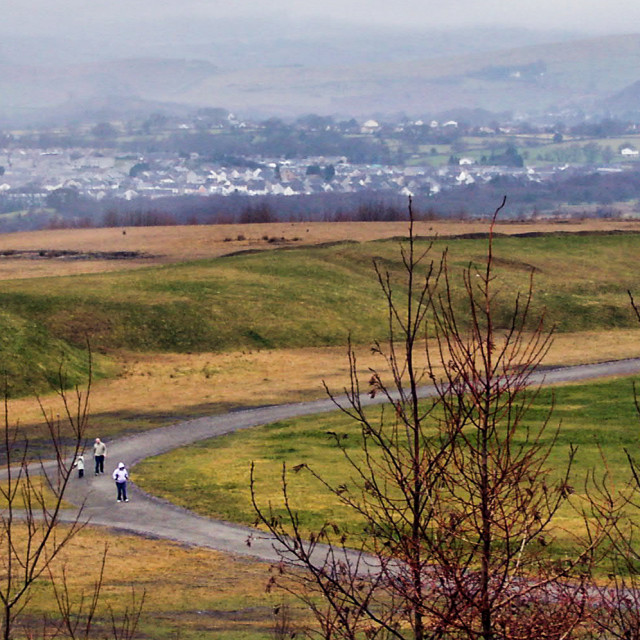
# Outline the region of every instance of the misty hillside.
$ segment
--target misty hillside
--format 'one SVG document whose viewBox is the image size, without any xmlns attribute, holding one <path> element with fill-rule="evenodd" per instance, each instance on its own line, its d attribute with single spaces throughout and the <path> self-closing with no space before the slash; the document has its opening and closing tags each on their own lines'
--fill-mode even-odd
<svg viewBox="0 0 640 640">
<path fill-rule="evenodd" d="M 606 99 L 603 104 L 610 112 L 628 117 L 636 118 L 640 112 L 640 79 Z"/>
<path fill-rule="evenodd" d="M 337 15 L 333 20 L 323 19 L 302 20 L 286 14 L 248 18 L 207 18 L 195 20 L 188 13 L 168 18 L 152 14 L 139 21 L 127 14 L 117 23 L 107 23 L 87 29 L 69 27 L 64 37 L 60 33 L 61 26 L 50 25 L 46 35 L 19 35 L 0 22 L 0 62 L 16 65 L 32 64 L 37 65 L 66 65 L 119 59 L 152 58 L 194 59 L 206 61 L 230 70 L 293 65 L 314 66 L 320 61 L 328 66 L 341 66 L 347 61 L 351 65 L 443 57 L 577 39 L 580 35 L 562 30 L 537 30 L 518 27 L 489 27 L 425 28 L 342 23 Z"/>
<path fill-rule="evenodd" d="M 102 103 L 104 118 L 109 117 L 109 104 L 135 104 L 153 108 L 220 106 L 251 116 L 293 116 L 311 112 L 344 116 L 362 116 L 405 113 L 417 117 L 457 108 L 480 108 L 495 112 L 509 111 L 529 115 L 569 108 L 626 110 L 625 88 L 640 80 L 640 35 L 622 35 L 526 46 L 449 56 L 400 59 L 397 46 L 390 61 L 354 62 L 357 56 L 330 54 L 316 56 L 314 65 L 294 62 L 286 66 L 264 66 L 270 55 L 265 52 L 263 63 L 245 68 L 235 68 L 203 59 L 176 59 L 169 57 L 99 60 L 82 64 L 17 64 L 0 60 L 0 121 L 41 121 L 48 117 L 78 117 L 80 105 Z M 407 57 L 416 51 L 408 45 Z M 299 59 L 310 59 L 308 50 Z"/>
</svg>

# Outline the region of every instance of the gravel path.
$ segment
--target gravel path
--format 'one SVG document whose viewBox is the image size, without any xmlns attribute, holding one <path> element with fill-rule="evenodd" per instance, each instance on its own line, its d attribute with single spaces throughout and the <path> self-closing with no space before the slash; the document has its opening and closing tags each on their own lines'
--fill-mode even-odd
<svg viewBox="0 0 640 640">
<path fill-rule="evenodd" d="M 88 519 L 90 523 L 155 538 L 166 538 L 186 544 L 208 547 L 228 553 L 241 554 L 268 561 L 278 559 L 271 540 L 266 535 L 249 528 L 203 517 L 147 494 L 129 482 L 130 503 L 117 503 L 111 473 L 119 461 L 124 461 L 130 469 L 139 461 L 197 441 L 243 429 L 304 415 L 325 413 L 336 409 L 331 399 L 318 401 L 265 407 L 239 411 L 217 416 L 201 418 L 149 431 L 108 443 L 108 458 L 105 464 L 105 475 L 93 476 L 93 459 L 88 455 L 85 479 L 79 480 L 74 477 L 65 496 L 66 500 L 75 505 L 84 504 L 82 519 Z M 640 359 L 627 360 L 546 370 L 536 373 L 535 380 L 546 385 L 618 375 L 629 375 L 640 372 Z M 362 404 L 380 404 L 384 399 L 365 396 Z M 433 394 L 432 387 L 425 387 L 420 390 L 423 398 Z M 64 520 L 73 517 L 76 512 L 69 511 L 64 514 Z M 246 542 L 253 533 L 251 546 Z"/>
</svg>

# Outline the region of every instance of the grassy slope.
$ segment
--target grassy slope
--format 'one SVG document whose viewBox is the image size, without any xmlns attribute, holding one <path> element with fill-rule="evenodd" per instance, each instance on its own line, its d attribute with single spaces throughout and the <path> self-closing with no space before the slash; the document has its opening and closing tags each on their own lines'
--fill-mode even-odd
<svg viewBox="0 0 640 640">
<path fill-rule="evenodd" d="M 5 313 L 26 318 L 47 328 L 53 336 L 81 345 L 87 332 L 95 346 L 106 349 L 125 347 L 135 350 L 186 351 L 221 351 L 238 348 L 341 344 L 350 330 L 359 342 L 384 335 L 384 308 L 371 264 L 374 256 L 396 276 L 401 268 L 397 243 L 390 241 L 253 254 L 119 273 L 9 282 L 0 284 L 0 299 Z M 606 236 L 552 236 L 528 238 L 499 238 L 496 243 L 500 277 L 508 291 L 526 288 L 530 267 L 536 267 L 536 296 L 562 331 L 632 325 L 625 290 L 636 288 L 640 259 L 640 234 Z M 437 243 L 432 254 L 437 260 L 440 251 L 448 245 L 450 269 L 455 276 L 470 261 L 482 261 L 486 240 L 451 239 Z"/>
<path fill-rule="evenodd" d="M 310 464 L 336 485 L 349 480 L 352 474 L 327 432 L 349 433 L 350 453 L 358 457 L 359 439 L 357 428 L 342 413 L 282 422 L 206 441 L 142 463 L 135 468 L 135 481 L 147 490 L 202 514 L 248 524 L 255 520 L 249 494 L 249 470 L 251 462 L 255 462 L 258 494 L 263 505 L 272 504 L 281 513 L 280 475 L 283 461 L 290 468 L 303 462 Z M 527 416 L 527 422 L 534 428 L 542 423 L 555 399 L 555 406 L 548 437 L 561 422 L 560 435 L 548 464 L 558 475 L 566 463 L 569 443 L 579 446 L 573 477 L 578 500 L 588 469 L 603 469 L 598 447 L 602 448 L 611 469 L 617 469 L 615 481 L 621 484 L 630 475 L 623 448 L 635 449 L 637 441 L 637 417 L 634 406 L 631 379 L 619 379 L 611 381 L 563 387 L 543 391 Z M 288 490 L 303 527 L 313 528 L 328 520 L 344 525 L 354 525 L 353 514 L 335 502 L 309 474 L 302 472 L 291 477 Z M 566 507 L 561 514 L 560 523 L 573 523 L 575 515 Z M 166 473 L 171 468 L 181 469 L 179 473 Z"/>
<path fill-rule="evenodd" d="M 196 352 L 334 345 L 344 345 L 349 334 L 358 344 L 385 337 L 385 310 L 371 264 L 375 256 L 395 279 L 401 271 L 397 242 L 385 241 L 266 252 L 116 273 L 7 281 L 0 283 L 4 350 L 16 381 L 33 386 L 32 371 L 42 370 L 44 378 L 53 376 L 61 352 L 66 350 L 74 378 L 83 375 L 74 349 L 83 347 L 88 336 L 95 351 L 122 349 L 135 351 Z M 505 294 L 526 288 L 531 268 L 535 267 L 536 311 L 546 308 L 548 317 L 562 332 L 637 326 L 629 307 L 626 290 L 638 290 L 637 275 L 640 270 L 640 234 L 596 236 L 557 235 L 525 238 L 497 238 L 498 270 Z M 450 239 L 437 242 L 432 254 L 435 260 L 448 245 L 450 269 L 455 281 L 464 265 L 484 259 L 485 239 Z"/>
<path fill-rule="evenodd" d="M 10 396 L 38 393 L 62 386 L 68 388 L 81 383 L 87 379 L 89 368 L 89 360 L 86 353 L 78 346 L 71 345 L 62 339 L 52 336 L 45 326 L 25 316 L 3 309 L 0 313 L 0 368 Z M 113 367 L 102 357 L 96 354 L 93 358 L 92 366 L 94 378 L 98 378 L 109 374 Z"/>
</svg>

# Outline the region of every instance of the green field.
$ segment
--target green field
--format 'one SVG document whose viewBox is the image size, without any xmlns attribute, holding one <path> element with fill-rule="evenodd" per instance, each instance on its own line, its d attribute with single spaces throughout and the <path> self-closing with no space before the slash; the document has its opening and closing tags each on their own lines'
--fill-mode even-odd
<svg viewBox="0 0 640 640">
<path fill-rule="evenodd" d="M 640 136 L 632 134 L 615 137 L 607 137 L 565 136 L 561 142 L 554 142 L 551 133 L 538 134 L 499 135 L 483 136 L 462 136 L 453 143 L 446 145 L 432 145 L 428 144 L 408 145 L 404 150 L 409 166 L 431 165 L 436 167 L 448 164 L 450 158 L 469 158 L 480 164 L 489 162 L 493 154 L 501 155 L 510 146 L 514 147 L 523 158 L 525 166 L 530 167 L 556 165 L 567 163 L 578 165 L 588 164 L 625 165 L 638 162 L 638 157 L 627 157 L 620 155 L 619 148 L 630 145 L 636 148 L 640 147 Z"/>
<path fill-rule="evenodd" d="M 346 433 L 349 452 L 357 457 L 361 451 L 359 429 L 341 413 L 281 422 L 206 441 L 143 462 L 134 469 L 135 481 L 148 491 L 204 515 L 251 525 L 256 519 L 250 500 L 249 473 L 251 463 L 255 462 L 258 494 L 263 505 L 274 504 L 276 514 L 284 514 L 280 489 L 280 478 L 283 462 L 289 469 L 301 463 L 307 463 L 336 485 L 349 480 L 351 472 L 327 431 Z M 600 475 L 606 468 L 600 453 L 601 449 L 619 487 L 632 477 L 623 448 L 636 455 L 640 422 L 633 403 L 632 379 L 623 379 L 543 390 L 523 422 L 534 430 L 543 422 L 553 402 L 555 406 L 547 437 L 551 438 L 557 426 L 561 425 L 560 433 L 548 464 L 558 480 L 566 463 L 570 444 L 578 447 L 572 483 L 576 491 L 574 500 L 580 501 L 587 472 L 593 469 Z M 303 528 L 314 531 L 325 521 L 337 522 L 343 529 L 354 525 L 354 514 L 340 505 L 305 471 L 290 476 L 289 491 Z M 575 513 L 566 506 L 557 522 L 561 524 L 575 521 Z"/>
<path fill-rule="evenodd" d="M 385 337 L 385 309 L 371 265 L 374 258 L 389 271 L 401 290 L 401 264 L 396 240 L 246 254 L 161 267 L 95 275 L 3 281 L 0 285 L 0 319 L 6 360 L 17 390 L 38 389 L 36 377 L 50 379 L 55 375 L 61 352 L 65 354 L 73 380 L 83 377 L 77 356 L 88 338 L 94 351 L 107 353 L 117 348 L 141 352 L 211 352 L 345 344 L 349 334 L 357 344 Z M 535 275 L 535 312 L 546 311 L 549 324 L 554 324 L 560 332 L 636 327 L 626 290 L 640 291 L 640 235 L 553 235 L 534 237 L 498 237 L 495 242 L 496 270 L 503 295 L 496 316 L 506 321 L 510 301 L 515 292 L 525 290 L 532 268 Z M 483 262 L 486 239 L 449 239 L 435 242 L 431 254 L 436 263 L 446 247 L 453 282 L 459 284 L 461 269 L 470 262 Z M 420 248 L 427 248 L 427 240 L 419 242 Z"/>
</svg>

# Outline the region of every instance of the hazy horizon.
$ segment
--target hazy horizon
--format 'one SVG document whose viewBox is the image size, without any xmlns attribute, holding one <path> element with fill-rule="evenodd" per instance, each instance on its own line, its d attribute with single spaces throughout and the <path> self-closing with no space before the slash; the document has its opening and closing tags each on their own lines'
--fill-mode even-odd
<svg viewBox="0 0 640 640">
<path fill-rule="evenodd" d="M 629 25 L 640 20 L 640 3 L 622 0 L 605 3 L 601 0 L 584 0 L 580 2 L 559 3 L 548 0 L 513 0 L 509 4 L 499 0 L 486 0 L 480 4 L 474 0 L 451 0 L 447 3 L 418 4 L 413 0 L 398 0 L 392 4 L 382 0 L 325 0 L 322 4 L 294 3 L 273 0 L 266 6 L 241 0 L 233 4 L 196 0 L 185 0 L 178 5 L 160 5 L 150 0 L 112 0 L 108 2 L 100 0 L 89 5 L 83 0 L 66 0 L 53 3 L 49 0 L 23 0 L 10 2 L 8 7 L 3 7 L 2 31 L 22 36 L 46 35 L 50 37 L 72 35 L 81 28 L 84 36 L 96 35 L 121 26 L 136 24 L 151 26 L 171 21 L 175 22 L 258 19 L 292 22 L 322 20 L 347 26 L 362 25 L 411 28 L 417 30 L 449 29 L 459 27 L 506 27 L 559 30 L 595 34 L 630 32 Z"/>
<path fill-rule="evenodd" d="M 633 37 L 590 42 L 589 38 L 632 32 L 627 26 L 640 19 L 640 4 L 624 0 L 559 3 L 548 0 L 484 0 L 452 0 L 448 3 L 417 3 L 413 0 L 326 0 L 322 3 L 293 3 L 274 0 L 267 5 L 240 0 L 234 4 L 200 0 L 183 0 L 181 4 L 160 5 L 150 0 L 97 0 L 89 5 L 85 0 L 9 0 L 0 23 L 0 116 L 28 123 L 57 108 L 56 116 L 83 109 L 82 104 L 107 104 L 107 114 L 130 100 L 153 110 L 165 105 L 214 105 L 251 113 L 289 115 L 308 112 L 352 114 L 404 111 L 422 113 L 456 107 L 477 107 L 497 111 L 508 109 L 542 110 L 550 105 L 573 106 L 576 100 L 588 108 L 639 80 L 637 70 L 640 53 Z M 490 78 L 482 80 L 483 93 L 477 87 L 477 62 L 500 67 L 508 58 L 514 64 L 537 64 L 548 57 L 549 75 L 529 78 L 514 94 L 512 86 L 497 94 Z M 563 46 L 580 39 L 586 42 Z"/>
</svg>

